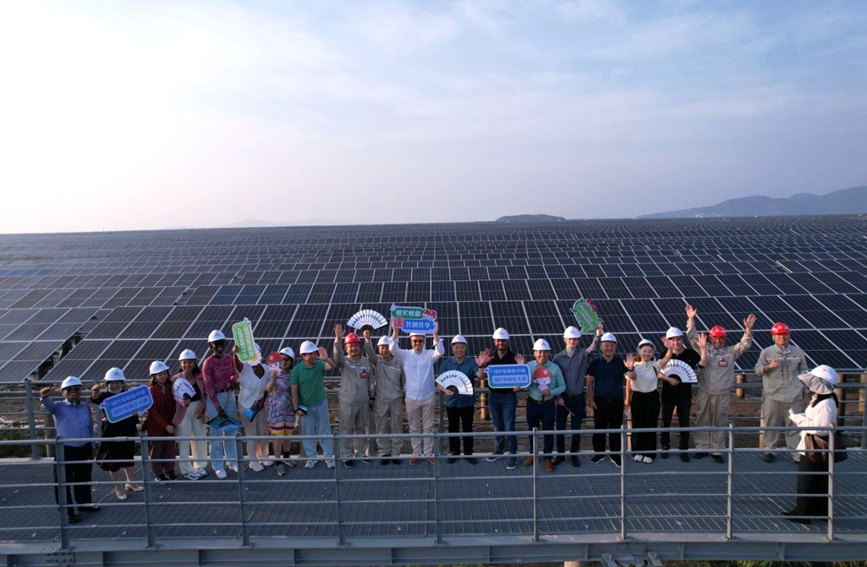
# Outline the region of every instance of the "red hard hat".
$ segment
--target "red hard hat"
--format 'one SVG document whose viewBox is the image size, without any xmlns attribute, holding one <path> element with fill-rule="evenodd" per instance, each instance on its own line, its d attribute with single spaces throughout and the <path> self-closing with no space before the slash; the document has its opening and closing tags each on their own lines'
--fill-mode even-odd
<svg viewBox="0 0 867 567">
<path fill-rule="evenodd" d="M 360 343 L 360 340 L 358 336 L 354 333 L 348 333 L 344 339 L 344 345 L 350 344 L 353 343 Z"/>
<path fill-rule="evenodd" d="M 772 326 L 771 330 L 771 334 L 773 335 L 790 334 L 790 328 L 785 324 L 781 322 L 777 322 Z"/>
<path fill-rule="evenodd" d="M 727 337 L 727 333 L 723 327 L 719 326 L 714 326 L 709 332 L 709 336 L 712 338 L 722 338 Z"/>
</svg>

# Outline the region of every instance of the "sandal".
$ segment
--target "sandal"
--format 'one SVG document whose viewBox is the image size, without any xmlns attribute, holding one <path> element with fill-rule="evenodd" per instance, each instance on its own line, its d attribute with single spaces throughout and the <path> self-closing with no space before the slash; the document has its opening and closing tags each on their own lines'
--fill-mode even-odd
<svg viewBox="0 0 867 567">
<path fill-rule="evenodd" d="M 142 492 L 144 489 L 144 487 L 138 484 L 133 484 L 129 483 L 125 484 L 125 491 L 138 492 Z"/>
</svg>

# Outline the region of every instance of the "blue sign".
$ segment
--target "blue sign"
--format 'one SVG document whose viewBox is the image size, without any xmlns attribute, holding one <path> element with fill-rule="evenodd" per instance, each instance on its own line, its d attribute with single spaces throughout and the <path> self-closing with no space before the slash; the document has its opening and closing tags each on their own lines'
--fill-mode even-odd
<svg viewBox="0 0 867 567">
<path fill-rule="evenodd" d="M 425 319 L 418 320 L 404 319 L 402 330 L 409 333 L 416 332 L 420 332 L 426 334 L 433 334 L 435 323 L 433 320 Z"/>
<path fill-rule="evenodd" d="M 528 365 L 524 364 L 517 364 L 513 365 L 495 365 L 489 366 L 485 369 L 488 375 L 488 385 L 492 388 L 515 388 L 513 387 L 525 388 L 531 384 L 531 373 Z"/>
<path fill-rule="evenodd" d="M 100 404 L 100 408 L 104 410 L 107 418 L 111 423 L 115 423 L 135 414 L 144 412 L 153 405 L 153 400 L 149 388 L 144 385 L 132 389 L 112 396 L 108 398 Z"/>
</svg>

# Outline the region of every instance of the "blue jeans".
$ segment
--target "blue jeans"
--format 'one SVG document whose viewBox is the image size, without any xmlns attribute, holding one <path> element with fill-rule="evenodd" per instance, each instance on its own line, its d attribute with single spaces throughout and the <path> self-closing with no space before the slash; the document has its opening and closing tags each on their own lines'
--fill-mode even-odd
<svg viewBox="0 0 867 567">
<path fill-rule="evenodd" d="M 501 393 L 491 392 L 489 395 L 489 408 L 491 413 L 491 417 L 495 430 L 499 432 L 515 432 L 515 423 L 517 403 L 517 398 L 516 393 L 512 392 Z M 503 454 L 506 436 L 495 436 L 495 454 Z M 517 437 L 513 435 L 508 437 L 509 454 L 517 455 Z"/>
<path fill-rule="evenodd" d="M 531 431 L 535 428 L 538 429 L 541 423 L 541 429 L 545 431 L 553 431 L 555 422 L 556 406 L 553 402 L 545 404 L 540 403 L 528 397 L 526 412 L 528 426 Z M 550 457 L 553 451 L 554 443 L 554 436 L 549 434 L 543 436 L 543 451 L 541 456 L 546 458 Z M 534 449 L 534 438 L 532 434 L 530 437 L 530 452 L 532 453 Z"/>
<path fill-rule="evenodd" d="M 556 428 L 559 432 L 567 430 L 566 424 L 571 416 L 571 429 L 576 431 L 581 429 L 582 423 L 585 416 L 586 407 L 585 402 L 585 396 L 583 394 L 574 396 L 563 396 L 565 406 L 556 406 Z M 576 455 L 580 451 L 581 435 L 578 433 L 573 433 L 571 438 L 570 451 L 571 455 Z M 556 442 L 557 452 L 561 455 L 565 455 L 565 434 L 556 435 Z M 572 412 L 572 416 L 566 408 Z"/>
<path fill-rule="evenodd" d="M 333 459 L 334 455 L 327 400 L 318 405 L 309 407 L 308 406 L 307 415 L 301 418 L 302 436 L 317 436 L 317 438 L 304 439 L 302 443 L 305 453 L 308 459 L 313 459 L 317 458 L 316 442 L 318 441 L 322 449 L 324 458 L 328 460 Z"/>
<path fill-rule="evenodd" d="M 212 466 L 215 471 L 225 471 L 226 464 L 238 470 L 238 463 L 237 446 L 234 433 L 229 435 L 209 427 L 210 447 L 210 457 Z M 236 412 L 236 402 L 234 392 L 229 391 L 216 394 L 219 403 L 227 416 L 237 419 Z M 206 411 L 208 422 L 218 416 L 217 410 L 209 398 L 207 398 Z"/>
</svg>

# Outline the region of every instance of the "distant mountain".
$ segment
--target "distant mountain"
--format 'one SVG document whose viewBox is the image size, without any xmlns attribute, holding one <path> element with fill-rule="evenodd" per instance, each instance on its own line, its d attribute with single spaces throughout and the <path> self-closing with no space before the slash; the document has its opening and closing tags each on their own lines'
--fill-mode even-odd
<svg viewBox="0 0 867 567">
<path fill-rule="evenodd" d="M 643 215 L 637 218 L 650 219 L 678 218 L 729 217 L 813 216 L 867 214 L 867 185 L 839 190 L 822 196 L 806 193 L 797 194 L 787 198 L 774 198 L 763 196 L 753 196 L 727 200 L 712 206 Z"/>
<path fill-rule="evenodd" d="M 504 216 L 499 218 L 494 222 L 503 223 L 548 223 L 566 221 L 564 217 L 555 216 L 544 214 L 526 214 L 522 215 Z"/>
</svg>

